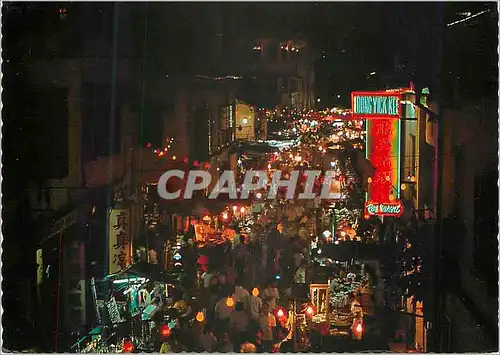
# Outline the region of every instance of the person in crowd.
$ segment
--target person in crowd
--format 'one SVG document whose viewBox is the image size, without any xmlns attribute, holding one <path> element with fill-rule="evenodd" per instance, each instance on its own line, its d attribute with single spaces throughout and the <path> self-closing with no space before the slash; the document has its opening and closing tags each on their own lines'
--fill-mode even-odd
<svg viewBox="0 0 500 355">
<path fill-rule="evenodd" d="M 277 288 L 276 283 L 273 281 L 268 284 L 268 285 L 264 290 L 262 293 L 263 297 L 266 301 L 271 310 L 275 309 L 277 304 L 277 300 L 279 297 L 279 292 Z"/>
<path fill-rule="evenodd" d="M 227 284 L 232 286 L 235 285 L 237 277 L 237 273 L 235 265 L 230 261 L 229 261 L 227 265 L 224 268 L 225 271 Z"/>
<path fill-rule="evenodd" d="M 248 246 L 245 243 L 245 236 L 241 235 L 239 237 L 239 243 L 234 247 L 233 252 L 236 269 L 237 273 L 239 279 L 240 278 L 242 277 L 244 272 L 245 264 L 246 263 L 248 258 L 249 252 Z"/>
<path fill-rule="evenodd" d="M 301 264 L 304 259 L 304 256 L 303 256 L 301 251 L 297 251 L 294 255 L 293 257 L 294 261 L 295 270 L 299 268 Z"/>
<path fill-rule="evenodd" d="M 220 299 L 219 295 L 219 291 L 218 278 L 214 275 L 211 280 L 211 282 L 210 286 L 207 290 L 207 298 L 206 296 L 207 304 L 207 318 L 209 319 L 213 319 L 215 306 L 219 300 Z"/>
<path fill-rule="evenodd" d="M 310 240 L 310 235 L 309 231 L 306 227 L 306 225 L 305 223 L 301 223 L 300 227 L 299 232 L 298 231 L 299 236 L 303 242 L 308 243 Z"/>
<path fill-rule="evenodd" d="M 261 344 L 263 352 L 272 352 L 275 342 L 276 328 L 277 324 L 276 322 L 276 318 L 270 311 L 270 307 L 267 303 L 263 305 L 259 318 L 259 322 L 261 335 Z"/>
<path fill-rule="evenodd" d="M 227 283 L 227 275 L 225 272 L 221 272 L 218 276 L 218 283 L 219 293 L 220 297 L 225 297 L 225 296 L 233 293 L 233 286 Z"/>
<path fill-rule="evenodd" d="M 250 296 L 249 292 L 242 286 L 242 282 L 239 280 L 237 280 L 233 297 L 234 297 L 236 303 L 242 302 L 240 303 L 247 304 L 249 296 Z"/>
<path fill-rule="evenodd" d="M 227 326 L 229 322 L 230 317 L 234 310 L 234 299 L 230 296 L 226 295 L 226 296 L 220 299 L 217 303 L 214 310 L 215 314 L 216 326 L 217 334 L 221 334 L 227 330 Z"/>
<path fill-rule="evenodd" d="M 152 246 L 149 250 L 148 255 L 148 263 L 150 264 L 157 265 L 158 263 L 157 253 Z"/>
<path fill-rule="evenodd" d="M 207 289 L 211 286 L 212 280 L 212 279 L 215 275 L 215 274 L 211 268 L 209 268 L 201 275 L 202 283 L 205 289 Z"/>
<path fill-rule="evenodd" d="M 198 340 L 200 352 L 205 352 L 203 351 L 211 352 L 215 351 L 215 350 L 217 343 L 217 339 L 214 334 L 213 330 L 213 326 L 209 323 L 207 323 L 204 328 L 203 333 L 199 336 L 199 340 Z"/>
<path fill-rule="evenodd" d="M 234 228 L 235 232 L 235 235 L 234 233 L 233 240 L 232 239 L 233 246 L 232 244 L 233 250 L 240 242 L 241 231 L 239 227 L 238 226 Z"/>
<path fill-rule="evenodd" d="M 190 238 L 180 249 L 179 252 L 182 257 L 183 263 L 185 268 L 187 268 L 194 273 L 196 269 L 197 255 L 197 251 L 193 239 Z"/>
<path fill-rule="evenodd" d="M 241 353 L 256 353 L 256 346 L 253 344 L 249 342 L 245 342 L 245 343 L 241 345 L 240 350 Z"/>
<path fill-rule="evenodd" d="M 210 268 L 208 267 L 209 263 L 209 259 L 207 255 L 203 255 L 203 254 L 199 256 L 197 260 L 197 263 L 202 271 L 203 272 L 205 272 Z"/>
<path fill-rule="evenodd" d="M 258 319 L 263 304 L 262 300 L 259 296 L 259 291 L 257 287 L 254 287 L 251 294 L 249 298 L 248 307 L 248 312 L 251 320 L 256 322 Z"/>
<path fill-rule="evenodd" d="M 302 260 L 298 269 L 296 270 L 294 278 L 294 282 L 297 284 L 306 284 L 306 281 L 307 265 L 308 267 L 307 262 L 306 260 Z"/>
<path fill-rule="evenodd" d="M 222 353 L 226 353 L 233 352 L 234 348 L 230 340 L 230 338 L 227 332 L 224 332 L 221 337 L 220 340 L 219 344 L 217 344 L 216 349 L 218 352 Z"/>
<path fill-rule="evenodd" d="M 238 351 L 242 343 L 244 343 L 247 339 L 247 334 L 249 323 L 249 317 L 245 311 L 243 302 L 237 302 L 235 306 L 235 310 L 231 314 L 229 320 L 229 324 L 228 328 L 232 336 L 233 343 L 235 352 Z"/>
</svg>

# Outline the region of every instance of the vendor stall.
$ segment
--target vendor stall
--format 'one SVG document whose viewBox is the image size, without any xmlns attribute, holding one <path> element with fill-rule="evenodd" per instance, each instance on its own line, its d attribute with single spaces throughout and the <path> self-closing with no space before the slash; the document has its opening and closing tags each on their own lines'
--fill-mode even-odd
<svg viewBox="0 0 500 355">
<path fill-rule="evenodd" d="M 169 306 L 172 302 L 171 295 L 176 289 L 182 292 L 176 281 L 150 264 L 134 264 L 119 272 L 108 276 L 99 282 L 93 283 L 93 290 L 97 327 L 90 333 L 79 340 L 72 348 L 77 352 L 89 352 L 96 353 L 111 352 L 115 353 L 130 352 L 132 348 L 144 351 L 158 351 L 158 333 L 160 328 L 175 326 L 175 317 L 168 315 Z"/>
</svg>

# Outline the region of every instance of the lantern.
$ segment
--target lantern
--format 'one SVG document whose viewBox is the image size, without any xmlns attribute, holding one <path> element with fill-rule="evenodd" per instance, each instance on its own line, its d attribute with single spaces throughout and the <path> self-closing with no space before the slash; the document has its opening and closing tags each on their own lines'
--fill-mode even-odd
<svg viewBox="0 0 500 355">
<path fill-rule="evenodd" d="M 198 322 L 202 323 L 204 320 L 205 319 L 204 316 L 203 312 L 199 312 L 196 314 L 196 318 L 195 318 Z"/>
<path fill-rule="evenodd" d="M 170 328 L 166 325 L 162 325 L 160 328 L 160 335 L 165 338 L 169 337 L 171 334 L 171 332 Z"/>
<path fill-rule="evenodd" d="M 229 307 L 233 307 L 234 305 L 234 299 L 232 297 L 228 297 L 226 301 L 226 305 Z"/>
<path fill-rule="evenodd" d="M 135 347 L 133 343 L 129 340 L 128 339 L 124 341 L 123 346 L 123 352 L 128 353 L 134 352 L 133 351 Z"/>
<path fill-rule="evenodd" d="M 280 307 L 277 311 L 276 316 L 277 314 L 278 318 L 283 318 L 285 315 L 285 313 L 283 309 L 281 308 Z"/>
<path fill-rule="evenodd" d="M 305 313 L 310 317 L 314 316 L 315 311 L 313 306 L 310 305 L 306 307 Z"/>
<path fill-rule="evenodd" d="M 259 292 L 258 287 L 257 289 L 256 287 L 252 289 L 252 295 L 256 297 L 260 296 L 259 295 Z"/>
</svg>

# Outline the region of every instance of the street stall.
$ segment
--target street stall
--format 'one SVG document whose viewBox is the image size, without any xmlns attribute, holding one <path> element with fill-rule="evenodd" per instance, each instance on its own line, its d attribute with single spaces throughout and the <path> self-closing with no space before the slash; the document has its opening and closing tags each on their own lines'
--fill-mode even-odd
<svg viewBox="0 0 500 355">
<path fill-rule="evenodd" d="M 315 260 L 317 264 L 315 271 L 319 282 L 310 284 L 310 304 L 316 312 L 311 317 L 310 327 L 322 333 L 337 336 L 351 336 L 355 339 L 360 340 L 363 332 L 363 318 L 365 313 L 359 301 L 366 295 L 369 299 L 370 289 L 370 282 L 367 277 L 362 274 L 362 266 L 352 261 L 334 261 L 330 258 L 316 256 Z"/>
<path fill-rule="evenodd" d="M 137 263 L 92 284 L 97 327 L 77 342 L 73 347 L 76 352 L 89 353 L 87 352 L 98 353 L 111 352 L 116 353 L 129 352 L 133 350 L 152 351 L 158 351 L 158 335 L 162 330 L 171 329 L 176 326 L 175 317 L 171 311 L 172 293 L 176 290 L 183 292 L 175 280 L 155 266 L 143 263 Z"/>
</svg>

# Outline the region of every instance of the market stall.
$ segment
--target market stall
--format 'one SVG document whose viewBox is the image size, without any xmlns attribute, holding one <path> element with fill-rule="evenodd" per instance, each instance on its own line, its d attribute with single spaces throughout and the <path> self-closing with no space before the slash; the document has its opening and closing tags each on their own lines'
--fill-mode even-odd
<svg viewBox="0 0 500 355">
<path fill-rule="evenodd" d="M 175 327 L 175 316 L 171 315 L 169 311 L 172 301 L 172 293 L 177 290 L 182 292 L 180 287 L 170 276 L 149 264 L 140 263 L 134 264 L 119 272 L 108 276 L 99 282 L 92 283 L 97 327 L 91 332 L 80 339 L 74 346 L 75 352 L 95 353 L 110 352 L 114 353 L 129 352 L 133 349 L 145 351 L 157 351 L 158 335 L 160 329 Z"/>
</svg>

